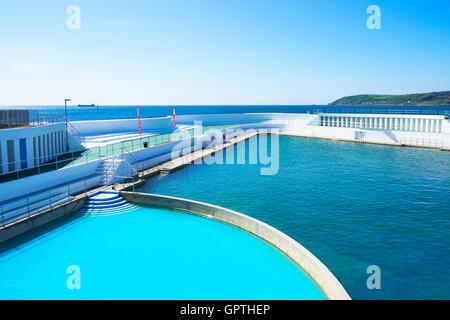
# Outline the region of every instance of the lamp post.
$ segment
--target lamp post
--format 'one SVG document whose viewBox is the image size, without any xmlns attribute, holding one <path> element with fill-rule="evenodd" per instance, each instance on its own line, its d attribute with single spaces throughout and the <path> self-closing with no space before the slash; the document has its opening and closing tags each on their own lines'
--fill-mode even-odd
<svg viewBox="0 0 450 320">
<path fill-rule="evenodd" d="M 67 102 L 69 102 L 72 100 L 70 99 L 65 99 L 64 104 L 65 102 L 65 119 L 66 135 L 66 152 L 70 151 L 69 150 L 68 135 L 68 121 L 67 106 Z"/>
</svg>

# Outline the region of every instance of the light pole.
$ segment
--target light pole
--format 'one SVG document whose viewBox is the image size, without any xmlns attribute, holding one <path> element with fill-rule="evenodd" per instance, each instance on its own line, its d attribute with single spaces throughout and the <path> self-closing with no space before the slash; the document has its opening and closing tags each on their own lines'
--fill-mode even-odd
<svg viewBox="0 0 450 320">
<path fill-rule="evenodd" d="M 69 102 L 72 100 L 70 99 L 65 99 L 65 119 L 66 135 L 66 152 L 70 151 L 69 150 L 68 133 L 68 121 L 67 106 L 67 102 Z"/>
</svg>

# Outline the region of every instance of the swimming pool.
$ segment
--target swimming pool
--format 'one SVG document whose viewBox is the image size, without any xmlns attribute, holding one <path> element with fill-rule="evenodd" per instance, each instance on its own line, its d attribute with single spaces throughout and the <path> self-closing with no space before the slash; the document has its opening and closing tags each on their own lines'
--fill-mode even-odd
<svg viewBox="0 0 450 320">
<path fill-rule="evenodd" d="M 140 191 L 175 196 L 208 202 L 238 211 L 264 221 L 285 233 L 303 245 L 327 266 L 354 299 L 448 299 L 450 294 L 450 212 L 450 152 L 415 148 L 407 148 L 280 136 L 280 168 L 278 174 L 271 176 L 261 176 L 259 165 L 191 165 L 165 176 L 150 178 Z M 381 268 L 381 290 L 368 290 L 366 283 L 368 276 L 366 269 L 373 264 Z"/>
<path fill-rule="evenodd" d="M 321 299 L 325 298 L 314 282 L 299 269 L 290 259 L 262 240 L 227 224 L 179 211 L 129 204 L 123 209 L 82 209 L 70 218 L 61 220 L 31 232 L 0 246 L 0 299 Z M 74 266 L 79 269 L 80 289 L 68 290 L 67 281 L 74 274 L 66 272 Z"/>
</svg>

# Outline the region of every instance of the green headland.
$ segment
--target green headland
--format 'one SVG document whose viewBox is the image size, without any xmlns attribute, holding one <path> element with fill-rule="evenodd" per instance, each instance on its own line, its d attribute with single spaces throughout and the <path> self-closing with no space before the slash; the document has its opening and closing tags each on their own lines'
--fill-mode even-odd
<svg viewBox="0 0 450 320">
<path fill-rule="evenodd" d="M 397 105 L 408 106 L 406 105 L 415 106 L 441 106 L 446 105 L 450 106 L 450 91 L 440 91 L 442 92 L 420 93 L 415 94 L 395 95 L 366 94 L 351 96 L 347 96 L 330 103 L 329 105 L 343 105 L 347 106 L 352 105 L 380 105 L 393 106 Z"/>
</svg>

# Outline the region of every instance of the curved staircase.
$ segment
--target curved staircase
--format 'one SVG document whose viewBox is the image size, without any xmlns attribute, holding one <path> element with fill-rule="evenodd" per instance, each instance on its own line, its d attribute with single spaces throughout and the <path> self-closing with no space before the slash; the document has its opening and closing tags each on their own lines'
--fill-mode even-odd
<svg viewBox="0 0 450 320">
<path fill-rule="evenodd" d="M 138 208 L 137 206 L 130 203 L 126 200 L 120 196 L 118 192 L 108 191 L 100 191 L 88 196 L 88 199 L 83 206 L 83 209 L 88 213 L 92 215 L 109 215 L 122 213 L 132 211 Z"/>
</svg>

